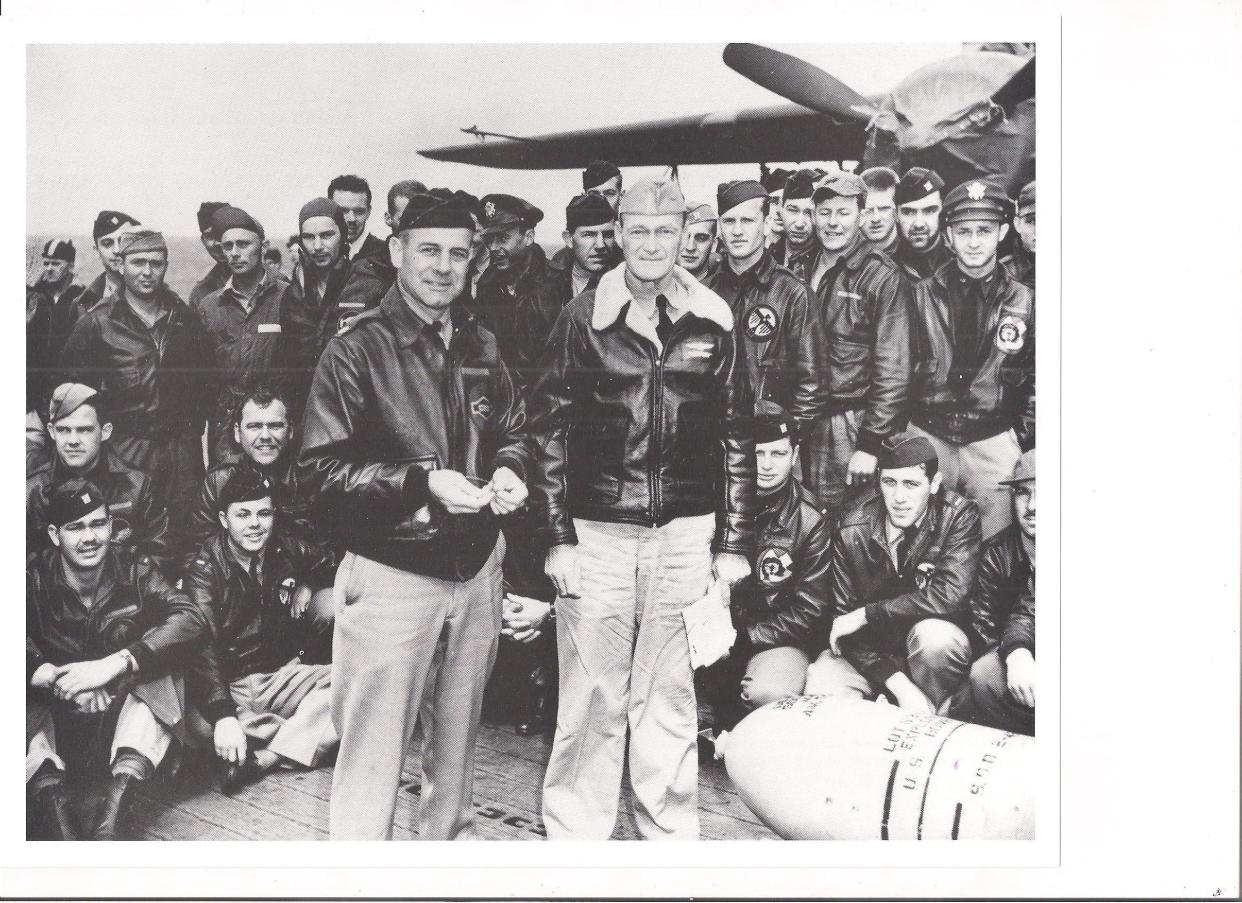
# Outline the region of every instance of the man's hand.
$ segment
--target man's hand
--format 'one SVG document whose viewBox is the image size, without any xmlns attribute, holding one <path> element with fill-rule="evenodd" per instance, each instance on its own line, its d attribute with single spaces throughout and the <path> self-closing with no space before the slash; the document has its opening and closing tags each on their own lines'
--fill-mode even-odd
<svg viewBox="0 0 1242 903">
<path fill-rule="evenodd" d="M 70 664 L 56 680 L 54 686 L 54 691 L 59 698 L 67 700 L 85 691 L 101 689 L 124 674 L 127 669 L 125 660 L 116 654 L 101 659 Z"/>
<path fill-rule="evenodd" d="M 1022 705 L 1031 708 L 1035 706 L 1036 671 L 1035 659 L 1030 650 L 1024 647 L 1019 647 L 1010 652 L 1005 661 L 1008 691 L 1013 698 Z"/>
<path fill-rule="evenodd" d="M 214 728 L 214 743 L 216 754 L 222 759 L 231 763 L 240 764 L 246 760 L 247 744 L 246 736 L 236 717 L 228 716 L 217 721 Z"/>
<path fill-rule="evenodd" d="M 866 625 L 866 612 L 864 606 L 833 618 L 830 636 L 830 649 L 833 655 L 837 656 L 841 655 L 840 641 L 845 637 L 855 633 Z"/>
<path fill-rule="evenodd" d="M 580 598 L 580 564 L 576 545 L 563 544 L 552 547 L 545 558 L 545 573 L 555 584 L 559 597 Z"/>
<path fill-rule="evenodd" d="M 899 671 L 888 678 L 885 685 L 895 698 L 898 707 L 931 714 L 936 714 L 936 710 L 931 701 L 907 675 Z"/>
<path fill-rule="evenodd" d="M 517 642 L 528 643 L 538 638 L 542 632 L 542 626 L 551 609 L 550 605 L 539 600 L 510 593 L 506 593 L 504 600 L 502 619 L 502 635 L 509 636 Z"/>
<path fill-rule="evenodd" d="M 476 487 L 462 474 L 452 470 L 442 469 L 431 471 L 428 475 L 428 488 L 434 498 L 451 514 L 473 514 L 492 503 L 494 493 L 490 486 Z"/>
<path fill-rule="evenodd" d="M 101 713 L 107 711 L 113 700 L 113 696 L 105 690 L 100 689 L 86 692 L 73 697 L 72 702 L 78 712 L 89 714 Z"/>
<path fill-rule="evenodd" d="M 290 606 L 290 614 L 293 619 L 300 619 L 305 612 L 313 596 L 313 590 L 309 585 L 303 584 L 298 584 L 292 596 Z"/>
<path fill-rule="evenodd" d="M 491 510 L 498 515 L 504 515 L 516 510 L 525 503 L 528 493 L 525 483 L 509 468 L 501 466 L 494 471 L 492 478 L 492 485 L 494 492 L 494 497 L 491 503 Z"/>
<path fill-rule="evenodd" d="M 68 666 L 58 666 L 49 662 L 45 662 L 37 667 L 30 680 L 30 687 L 45 688 L 51 687 L 60 676 L 66 671 Z"/>
<path fill-rule="evenodd" d="M 748 559 L 743 555 L 732 553 L 718 553 L 712 557 L 712 572 L 714 577 L 719 583 L 730 587 L 739 582 L 751 573 L 751 567 Z"/>
<path fill-rule="evenodd" d="M 875 471 L 877 464 L 876 456 L 861 450 L 856 450 L 849 460 L 846 481 L 846 485 L 862 485 L 869 481 Z"/>
</svg>

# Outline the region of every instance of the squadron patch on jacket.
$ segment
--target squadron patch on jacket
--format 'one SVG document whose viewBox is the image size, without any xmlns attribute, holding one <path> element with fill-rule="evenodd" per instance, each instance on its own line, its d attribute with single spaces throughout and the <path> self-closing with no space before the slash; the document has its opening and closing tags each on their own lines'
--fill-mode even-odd
<svg viewBox="0 0 1242 903">
<path fill-rule="evenodd" d="M 750 309 L 746 316 L 745 329 L 747 337 L 754 341 L 767 341 L 776 333 L 779 323 L 779 317 L 771 306 L 764 304 L 760 304 Z"/>
<path fill-rule="evenodd" d="M 1001 318 L 997 328 L 995 344 L 1000 351 L 1007 353 L 1013 353 L 1021 350 L 1024 345 L 1026 326 L 1025 322 L 1019 317 L 1012 315 L 1007 315 Z"/>
<path fill-rule="evenodd" d="M 487 419 L 491 417 L 493 410 L 492 406 L 489 400 L 486 396 L 481 396 L 471 403 L 471 409 L 474 414 L 483 419 Z"/>
<path fill-rule="evenodd" d="M 936 571 L 936 566 L 932 563 L 928 562 L 924 562 L 917 565 L 914 576 L 915 582 L 918 589 L 922 590 L 926 589 L 930 582 Z"/>
<path fill-rule="evenodd" d="M 788 551 L 780 547 L 772 546 L 762 550 L 758 557 L 757 564 L 757 571 L 760 581 L 767 586 L 775 586 L 781 584 L 791 576 L 793 560 Z"/>
<path fill-rule="evenodd" d="M 292 577 L 288 577 L 281 582 L 278 593 L 279 595 L 279 603 L 286 608 L 290 605 L 293 591 L 295 587 L 295 579 Z"/>
</svg>

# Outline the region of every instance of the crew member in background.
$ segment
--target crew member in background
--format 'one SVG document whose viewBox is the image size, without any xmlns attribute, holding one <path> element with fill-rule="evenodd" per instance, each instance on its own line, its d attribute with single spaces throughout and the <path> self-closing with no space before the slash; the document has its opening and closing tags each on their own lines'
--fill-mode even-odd
<svg viewBox="0 0 1242 903">
<path fill-rule="evenodd" d="M 861 220 L 861 227 L 865 240 L 891 258 L 895 257 L 899 243 L 895 198 L 895 190 L 899 180 L 896 172 L 886 167 L 873 167 L 860 174 L 867 189 Z"/>
<path fill-rule="evenodd" d="M 385 245 L 384 252 L 361 257 L 352 261 L 349 276 L 341 290 L 337 307 L 345 317 L 376 307 L 393 283 L 396 274 Z M 416 180 L 404 180 L 396 183 L 389 189 L 384 220 L 390 231 L 394 230 L 408 201 L 414 194 L 426 192 L 426 186 Z"/>
<path fill-rule="evenodd" d="M 718 216 L 714 206 L 706 203 L 688 202 L 685 230 L 679 252 L 678 264 L 703 284 L 713 276 L 721 261 L 714 251 L 718 228 Z"/>
<path fill-rule="evenodd" d="M 941 233 L 942 192 L 945 183 L 934 170 L 916 167 L 907 171 L 899 181 L 894 192 L 900 238 L 895 259 L 912 285 L 929 276 L 945 263 L 952 259 L 952 253 L 945 243 Z"/>
<path fill-rule="evenodd" d="M 770 201 L 760 183 L 751 179 L 720 184 L 717 195 L 720 237 L 724 247 L 721 264 L 705 285 L 728 303 L 737 329 L 745 344 L 748 376 L 756 406 L 763 402 L 774 402 L 803 424 L 810 424 L 827 409 L 828 397 L 819 373 L 825 344 L 817 312 L 810 304 L 805 283 L 790 271 L 778 265 L 764 243 L 764 222 Z"/>
<path fill-rule="evenodd" d="M 46 300 L 48 314 L 46 342 L 41 345 L 43 366 L 54 367 L 69 333 L 81 312 L 77 301 L 85 289 L 74 282 L 76 249 L 72 241 L 65 239 L 51 239 L 42 246 L 39 277 L 34 285 L 27 288 L 28 328 L 32 293 L 42 295 Z M 37 366 L 37 358 L 31 358 L 28 351 L 27 371 Z"/>
<path fill-rule="evenodd" d="M 124 285 L 121 269 L 121 256 L 120 251 L 125 235 L 140 225 L 138 221 L 127 214 L 118 211 L 104 210 L 97 215 L 93 229 L 93 237 L 95 249 L 103 266 L 103 271 L 81 294 L 78 300 L 79 316 L 91 311 L 102 301 L 111 299 Z"/>
<path fill-rule="evenodd" d="M 972 603 L 972 622 L 976 648 L 985 651 L 972 665 L 968 685 L 956 696 L 950 713 L 954 718 L 1034 736 L 1036 672 L 1035 664 L 1034 589 L 1035 568 L 1036 454 L 1034 448 L 1021 456 L 1008 480 L 1001 482 L 1010 489 L 1014 523 L 983 546 Z"/>
<path fill-rule="evenodd" d="M 280 276 L 271 277 L 263 262 L 266 239 L 262 226 L 244 210 L 227 205 L 213 214 L 213 228 L 231 275 L 221 287 L 201 300 L 198 311 L 210 340 L 215 366 L 211 379 L 215 399 L 208 434 L 209 463 L 215 464 L 235 453 L 233 430 L 236 405 L 246 392 L 259 385 L 276 385 L 284 379 L 281 313 L 282 300 L 289 283 Z"/>
<path fill-rule="evenodd" d="M 549 838 L 607 839 L 614 830 L 628 730 L 629 767 L 639 833 L 648 838 L 698 838 L 696 720 L 693 678 L 680 610 L 705 595 L 713 578 L 730 586 L 748 574 L 753 535 L 755 465 L 752 442 L 736 434 L 737 421 L 753 412 L 741 345 L 727 303 L 675 265 L 685 224 L 686 203 L 676 182 L 643 180 L 625 192 L 618 209 L 623 264 L 562 310 L 544 353 L 541 378 L 532 391 L 532 442 L 537 468 L 532 508 L 548 551 L 545 568 L 557 588 L 556 614 L 560 685 L 556 735 L 544 782 L 543 815 Z"/>
<path fill-rule="evenodd" d="M 615 164 L 606 160 L 597 160 L 591 162 L 582 173 L 583 192 L 598 194 L 607 201 L 615 213 L 623 190 L 623 181 L 621 172 Z"/>
<path fill-rule="evenodd" d="M 268 247 L 263 256 L 264 266 L 269 279 L 283 278 L 283 262 L 282 255 L 278 248 Z"/>
<path fill-rule="evenodd" d="M 386 242 L 370 234 L 365 228 L 371 212 L 372 194 L 368 181 L 356 175 L 340 175 L 330 182 L 326 193 L 328 199 L 335 203 L 341 208 L 346 226 L 347 258 L 351 263 L 366 258 L 377 258 L 388 262 L 388 251 Z"/>
<path fill-rule="evenodd" d="M 804 483 L 834 517 L 868 493 L 883 440 L 904 429 L 910 365 L 910 287 L 892 260 L 865 240 L 860 225 L 866 187 L 860 176 L 839 172 L 829 178 L 813 193 L 820 250 L 813 279 L 815 299 L 827 346 L 820 373 L 826 384 L 831 407 L 811 428 L 802 457 Z"/>
<path fill-rule="evenodd" d="M 800 169 L 789 176 L 785 183 L 779 208 L 779 213 L 783 228 L 781 240 L 772 247 L 773 256 L 779 264 L 783 265 L 808 284 L 815 269 L 820 247 L 815 227 L 813 196 L 815 183 L 823 174 L 816 170 Z"/>
<path fill-rule="evenodd" d="M 773 170 L 765 172 L 761 170 L 761 183 L 768 198 L 769 202 L 764 224 L 765 247 L 773 247 L 783 238 L 784 224 L 779 212 L 783 201 L 783 190 L 788 177 L 792 174 L 787 170 L 778 168 Z"/>
<path fill-rule="evenodd" d="M 520 198 L 506 194 L 490 194 L 482 199 L 482 234 L 489 253 L 489 264 L 477 284 L 471 311 L 495 337 L 508 368 L 519 381 L 527 375 L 522 368 L 522 340 L 518 310 L 532 304 L 531 299 L 547 276 L 547 260 L 544 250 L 535 240 L 535 227 L 543 218 L 542 211 Z"/>
<path fill-rule="evenodd" d="M 1035 290 L 1035 254 L 1036 250 L 1035 215 L 1035 182 L 1032 181 L 1022 188 L 1015 203 L 1014 230 L 1017 234 L 1012 241 L 1012 251 L 1002 261 L 1013 278 Z"/>
<path fill-rule="evenodd" d="M 106 394 L 113 430 L 110 443 L 116 453 L 158 482 L 169 516 L 170 544 L 176 552 L 184 538 L 191 505 L 204 473 L 201 439 L 211 404 L 209 375 L 214 367 L 210 343 L 199 316 L 164 284 L 168 263 L 168 248 L 161 233 L 145 230 L 127 233 L 121 250 L 123 286 L 111 299 L 77 321 L 62 354 L 60 382 L 82 382 Z"/>
<path fill-rule="evenodd" d="M 187 302 L 195 311 L 206 296 L 220 289 L 230 277 L 231 271 L 220 248 L 219 234 L 214 230 L 212 222 L 214 214 L 220 209 L 230 206 L 227 202 L 207 201 L 200 205 L 197 216 L 201 243 L 213 261 L 212 267 L 195 285 L 190 291 Z"/>
<path fill-rule="evenodd" d="M 833 537 L 830 585 L 833 613 L 828 647 L 808 669 L 805 693 L 872 699 L 883 693 L 900 707 L 935 714 L 964 681 L 970 666 L 970 602 L 980 546 L 979 517 L 974 503 L 942 488 L 935 450 L 924 437 L 904 432 L 885 441 L 879 464 L 879 491 L 840 515 Z"/>
<path fill-rule="evenodd" d="M 134 559 L 111 546 L 112 521 L 101 491 L 89 482 L 75 478 L 54 491 L 48 510 L 51 548 L 28 559 L 26 581 L 26 706 L 27 728 L 26 779 L 33 805 L 52 840 L 71 840 L 80 835 L 71 818 L 65 787 L 66 771 L 110 767 L 112 781 L 82 833 L 94 840 L 113 840 L 132 786 L 152 777 L 175 736 L 184 736 L 184 685 L 178 670 L 208 641 L 210 629 L 203 612 L 187 597 L 171 588 L 148 557 Z"/>
<path fill-rule="evenodd" d="M 976 501 L 985 539 L 991 538 L 1012 522 L 1009 495 L 1001 485 L 1024 450 L 1035 446 L 1035 311 L 1033 290 L 1013 279 L 997 259 L 997 248 L 1007 231 L 1008 199 L 997 179 L 980 179 L 964 183 L 951 191 L 945 201 L 946 233 L 955 258 L 915 287 L 913 324 L 915 367 L 909 406 L 911 429 L 926 436 L 937 450 L 945 486 Z"/>
</svg>

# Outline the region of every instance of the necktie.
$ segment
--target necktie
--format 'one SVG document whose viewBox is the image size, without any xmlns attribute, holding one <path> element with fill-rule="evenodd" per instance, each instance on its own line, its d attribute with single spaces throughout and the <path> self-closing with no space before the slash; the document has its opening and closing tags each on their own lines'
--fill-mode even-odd
<svg viewBox="0 0 1242 903">
<path fill-rule="evenodd" d="M 673 323 L 668 313 L 668 299 L 661 294 L 656 296 L 656 305 L 658 313 L 658 322 L 656 328 L 657 335 L 662 344 L 667 344 L 671 335 L 673 327 Z"/>
<path fill-rule="evenodd" d="M 896 549 L 897 561 L 897 571 L 899 575 L 903 573 L 907 567 L 910 549 L 913 543 L 914 533 L 912 529 L 903 530 L 903 532 L 897 543 Z"/>
</svg>

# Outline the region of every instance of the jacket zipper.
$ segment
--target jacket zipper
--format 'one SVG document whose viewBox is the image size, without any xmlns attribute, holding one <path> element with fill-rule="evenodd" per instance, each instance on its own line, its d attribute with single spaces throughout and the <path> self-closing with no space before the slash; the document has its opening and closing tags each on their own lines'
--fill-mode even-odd
<svg viewBox="0 0 1242 903">
<path fill-rule="evenodd" d="M 651 433 L 652 439 L 649 457 L 650 464 L 649 477 L 651 500 L 651 518 L 653 525 L 659 525 L 662 506 L 660 494 L 660 451 L 663 439 L 662 395 L 663 391 L 662 381 L 664 358 L 668 346 L 666 344 L 654 358 L 655 368 L 655 379 L 652 396 L 652 418 Z"/>
</svg>

